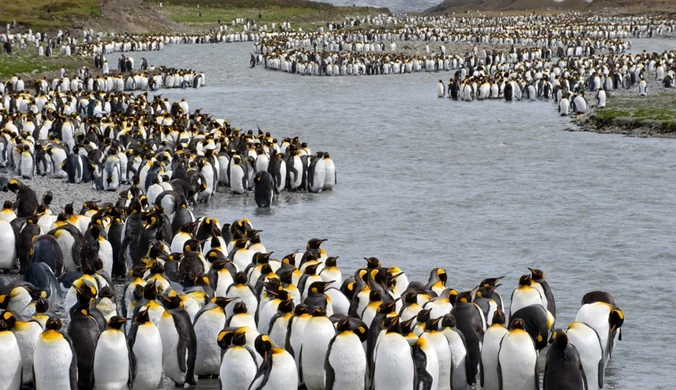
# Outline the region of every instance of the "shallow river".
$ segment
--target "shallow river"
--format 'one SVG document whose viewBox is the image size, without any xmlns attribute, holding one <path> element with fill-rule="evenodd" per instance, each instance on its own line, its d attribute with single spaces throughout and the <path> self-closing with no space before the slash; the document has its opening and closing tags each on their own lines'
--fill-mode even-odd
<svg viewBox="0 0 676 390">
<path fill-rule="evenodd" d="M 283 194 L 271 210 L 257 210 L 252 196 L 234 196 L 222 193 L 198 211 L 228 222 L 247 215 L 262 233 L 263 243 L 280 257 L 304 246 L 309 237 L 329 238 L 325 246 L 330 255 L 337 255 L 345 275 L 364 265 L 363 256 L 378 256 L 386 265 L 397 264 L 413 279 L 426 279 L 431 268 L 444 267 L 449 273 L 449 285 L 457 289 L 470 289 L 485 277 L 507 275 L 500 290 L 506 302 L 527 266 L 544 269 L 558 304 L 557 326 L 566 327 L 574 318 L 583 294 L 596 288 L 613 293 L 625 314 L 624 339 L 617 345 L 606 373 L 607 389 L 671 388 L 675 378 L 667 373 L 676 365 L 676 355 L 669 350 L 676 343 L 674 302 L 676 206 L 676 143 L 672 140 L 627 138 L 623 136 L 568 132 L 569 120 L 558 116 L 553 104 L 492 101 L 467 103 L 435 98 L 436 80 L 447 80 L 452 73 L 386 76 L 304 77 L 247 68 L 251 44 L 171 46 L 161 52 L 143 53 L 151 64 L 193 68 L 207 72 L 208 87 L 197 90 L 162 91 L 163 96 L 186 99 L 192 107 L 230 120 L 234 126 L 245 129 L 260 127 L 278 137 L 299 135 L 315 151 L 329 151 L 337 166 L 339 184 L 334 192 L 315 194 Z M 634 49 L 638 51 L 645 42 L 636 42 Z M 660 42 L 674 47 L 674 40 Z M 648 49 L 662 45 L 648 42 Z"/>
</svg>

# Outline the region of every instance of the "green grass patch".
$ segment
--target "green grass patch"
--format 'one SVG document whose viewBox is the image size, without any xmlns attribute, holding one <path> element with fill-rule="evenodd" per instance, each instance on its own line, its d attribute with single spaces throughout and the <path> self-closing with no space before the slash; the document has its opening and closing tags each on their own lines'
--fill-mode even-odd
<svg viewBox="0 0 676 390">
<path fill-rule="evenodd" d="M 261 0 L 233 0 L 225 2 L 217 0 L 175 0 L 163 1 L 163 8 L 159 9 L 159 0 L 145 0 L 169 19 L 178 23 L 192 25 L 212 25 L 219 22 L 230 25 L 234 19 L 239 18 L 256 20 L 260 23 L 282 22 L 287 21 L 294 23 L 296 27 L 307 27 L 315 23 L 321 23 L 325 21 L 340 20 L 345 17 L 364 16 L 370 14 L 389 13 L 389 10 L 364 7 L 336 7 L 330 4 L 303 0 L 283 0 L 279 1 Z M 201 5 L 199 10 L 197 4 Z"/>
<path fill-rule="evenodd" d="M 16 22 L 36 29 L 43 29 L 65 27 L 72 25 L 72 18 L 98 16 L 102 15 L 98 4 L 98 0 L 9 0 L 2 3 L 0 14 L 0 24 Z"/>
<path fill-rule="evenodd" d="M 638 120 L 651 120 L 667 122 L 676 122 L 676 93 L 673 91 L 661 91 L 663 92 L 642 97 L 637 95 L 629 96 L 623 96 L 616 98 L 609 98 L 608 103 L 605 109 L 596 110 L 595 114 L 597 118 L 605 120 L 611 120 L 617 118 L 632 118 Z"/>
<path fill-rule="evenodd" d="M 36 48 L 31 48 L 24 50 L 14 50 L 10 56 L 4 53 L 0 56 L 0 81 L 4 81 L 14 74 L 28 76 L 27 78 L 37 78 L 44 73 L 58 71 L 63 67 L 72 74 L 75 69 L 85 64 L 86 60 L 81 57 L 61 57 L 57 56 L 47 57 L 38 57 L 36 53 Z"/>
</svg>

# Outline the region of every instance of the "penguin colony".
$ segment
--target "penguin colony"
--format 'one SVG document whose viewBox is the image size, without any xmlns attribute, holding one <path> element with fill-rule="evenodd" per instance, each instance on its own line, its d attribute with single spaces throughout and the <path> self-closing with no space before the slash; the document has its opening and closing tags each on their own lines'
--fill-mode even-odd
<svg viewBox="0 0 676 390">
<path fill-rule="evenodd" d="M 553 294 L 542 270 L 534 269 L 520 277 L 507 308 L 497 290 L 503 277 L 487 278 L 472 290 L 460 292 L 448 286 L 448 273 L 439 267 L 432 270 L 427 281 L 410 281 L 397 266 L 384 267 L 376 257 L 366 258 L 366 266 L 344 278 L 335 258 L 320 246 L 327 240 L 311 238 L 304 249 L 275 260 L 262 242 L 260 232 L 245 218 L 223 225 L 211 217 L 193 218 L 188 207 L 177 211 L 173 219 L 187 222 L 176 229 L 158 209 L 145 204 L 141 195 L 125 209 L 129 216 L 123 224 L 113 204 L 100 207 L 87 202 L 79 215 L 68 206 L 51 232 L 42 236 L 35 215 L 25 219 L 18 239 L 34 231 L 25 278 L 0 287 L 0 332 L 3 367 L 0 383 L 10 390 L 32 385 L 36 390 L 57 386 L 61 389 L 156 389 L 165 375 L 178 386 L 193 385 L 201 378 L 219 378 L 221 387 L 229 389 L 392 389 L 469 389 L 473 384 L 485 389 L 540 389 L 538 355 L 548 344 L 543 389 L 602 389 L 604 373 L 616 342 L 620 339 L 624 316 L 610 293 L 594 291 L 584 295 L 574 321 L 565 329 L 555 329 L 556 307 Z M 124 272 L 131 267 L 122 296 L 116 298 L 109 273 Z M 58 306 L 66 308 L 68 326 L 49 309 Z M 7 185 L 14 191 L 25 191 L 27 187 L 12 179 Z M 125 231 L 121 247 L 111 236 L 119 230 Z M 8 218 L 12 212 L 4 209 L 1 217 Z M 110 258 L 115 249 L 122 255 Z"/>
<path fill-rule="evenodd" d="M 594 56 L 587 58 L 562 58 L 557 61 L 547 60 L 503 65 L 497 67 L 480 65 L 476 68 L 470 63 L 456 72 L 446 87 L 441 79 L 437 85 L 437 97 L 466 101 L 497 99 L 509 102 L 518 101 L 553 100 L 561 116 L 587 112 L 590 106 L 585 96 L 585 92 L 593 93 L 595 97 L 595 107 L 604 109 L 608 97 L 616 90 L 636 88 L 637 92 L 644 97 L 647 93 L 647 78 L 650 77 L 657 81 L 665 88 L 673 88 L 676 69 L 676 51 L 671 50 L 661 54 L 644 52 L 636 55 L 614 55 Z"/>
<path fill-rule="evenodd" d="M 570 13 L 553 16 L 485 17 L 378 17 L 379 24 L 370 19 L 371 28 L 361 27 L 354 30 L 334 30 L 330 24 L 327 31 L 312 32 L 294 31 L 264 34 L 260 42 L 254 42 L 255 52 L 259 54 L 256 63 L 261 63 L 268 69 L 304 75 L 373 75 L 456 70 L 463 67 L 466 61 L 476 61 L 471 66 L 478 67 L 481 61 L 486 66 L 502 67 L 507 64 L 549 59 L 554 55 L 561 57 L 588 57 L 603 49 L 615 55 L 630 47 L 628 37 L 653 36 L 674 31 L 673 20 L 642 17 L 614 18 L 589 17 Z M 509 53 L 499 52 L 477 56 L 477 52 L 461 55 L 446 52 L 445 44 L 457 43 L 503 45 L 512 48 Z M 425 53 L 418 55 L 408 55 L 397 51 L 397 41 L 401 47 L 407 42 L 425 42 Z M 521 46 L 520 50 L 514 50 L 513 45 Z M 385 30 L 380 25 L 389 26 Z"/>
</svg>

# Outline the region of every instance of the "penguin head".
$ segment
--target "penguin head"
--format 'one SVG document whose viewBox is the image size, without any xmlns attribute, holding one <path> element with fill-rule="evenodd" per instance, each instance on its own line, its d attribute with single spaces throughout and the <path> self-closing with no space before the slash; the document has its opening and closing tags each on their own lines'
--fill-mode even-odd
<svg viewBox="0 0 676 390">
<path fill-rule="evenodd" d="M 434 319 L 430 318 L 425 323 L 425 330 L 430 331 L 439 329 L 439 324 L 442 319 L 442 317 L 438 317 Z"/>
<path fill-rule="evenodd" d="M 113 329 L 120 330 L 120 329 L 124 324 L 127 320 L 126 318 L 118 316 L 113 316 L 108 322 L 108 327 Z"/>
<path fill-rule="evenodd" d="M 317 273 L 317 269 L 320 264 L 319 263 L 315 263 L 307 266 L 304 271 L 304 274 L 309 275 L 316 275 Z"/>
<path fill-rule="evenodd" d="M 378 302 L 382 301 L 382 295 L 380 291 L 381 290 L 371 290 L 369 294 L 369 302 Z"/>
<path fill-rule="evenodd" d="M 498 281 L 505 277 L 504 275 L 499 277 L 493 278 L 488 278 L 483 280 L 480 284 L 481 287 L 486 287 L 486 288 L 495 286 Z"/>
<path fill-rule="evenodd" d="M 239 302 L 236 302 L 234 307 L 233 309 L 233 313 L 236 314 L 243 314 L 247 313 L 247 308 L 246 304 L 242 301 L 237 301 Z"/>
<path fill-rule="evenodd" d="M 36 313 L 44 313 L 48 311 L 50 307 L 49 302 L 47 298 L 43 298 L 41 297 L 36 301 L 35 308 Z"/>
<path fill-rule="evenodd" d="M 329 286 L 335 281 L 316 281 L 311 284 L 309 288 L 309 292 L 313 294 L 323 294 L 328 286 Z"/>
<path fill-rule="evenodd" d="M 310 250 L 311 249 L 316 250 L 320 249 L 321 244 L 326 241 L 328 241 L 328 239 L 323 239 L 311 238 L 306 245 L 306 249 Z"/>
<path fill-rule="evenodd" d="M 384 320 L 384 325 L 387 325 L 387 333 L 396 333 L 403 334 L 402 329 L 399 317 L 397 316 L 393 316 L 392 317 L 388 317 Z M 386 321 L 388 323 L 386 324 L 385 323 Z"/>
<path fill-rule="evenodd" d="M 11 311 L 5 311 L 0 318 L 0 321 L 3 321 L 7 328 L 5 329 L 0 329 L 0 331 L 11 330 L 14 326 L 17 320 L 16 315 Z"/>
<path fill-rule="evenodd" d="M 185 242 L 184 247 L 184 255 L 189 253 L 198 252 L 201 250 L 201 241 L 193 239 L 190 239 Z"/>
<path fill-rule="evenodd" d="M 169 294 L 160 296 L 161 303 L 162 303 L 166 310 L 169 310 L 178 308 L 183 306 L 183 303 L 181 297 L 180 297 L 174 293 L 175 294 Z"/>
<path fill-rule="evenodd" d="M 417 298 L 418 294 L 416 292 L 410 291 L 404 295 L 403 301 L 404 305 L 404 306 L 408 306 L 412 304 L 417 304 Z"/>
<path fill-rule="evenodd" d="M 397 301 L 401 298 L 396 299 L 388 302 L 384 302 L 379 305 L 377 309 L 377 312 L 382 313 L 394 313 L 396 310 L 396 305 Z"/>
<path fill-rule="evenodd" d="M 52 316 L 47 321 L 45 326 L 46 330 L 52 330 L 57 331 L 61 329 L 62 327 L 62 323 L 60 319 L 58 317 Z"/>
<path fill-rule="evenodd" d="M 367 268 L 369 269 L 373 269 L 380 268 L 381 264 L 380 260 L 378 258 L 372 257 L 364 258 L 364 259 L 367 263 Z"/>
<path fill-rule="evenodd" d="M 233 279 L 234 279 L 235 284 L 247 284 L 248 281 L 245 273 L 241 271 L 240 271 L 236 273 Z"/>
<path fill-rule="evenodd" d="M 258 252 L 254 254 L 253 258 L 253 262 L 256 264 L 268 264 L 269 262 L 270 256 L 271 256 L 273 252 L 266 253 Z"/>
<path fill-rule="evenodd" d="M 98 296 L 100 298 L 107 298 L 113 300 L 115 299 L 114 290 L 109 286 L 105 286 L 99 291 Z"/>
<path fill-rule="evenodd" d="M 4 202 L 3 206 L 3 210 L 11 210 L 13 209 L 13 205 L 12 201 L 8 200 Z"/>
<path fill-rule="evenodd" d="M 223 309 L 231 302 L 235 299 L 231 298 L 223 297 L 214 297 L 212 300 L 212 302 Z"/>
<path fill-rule="evenodd" d="M 262 334 L 256 338 L 254 345 L 257 352 L 266 360 L 272 348 L 272 342 L 268 335 Z"/>
<path fill-rule="evenodd" d="M 311 314 L 314 317 L 325 317 L 327 313 L 326 314 L 326 310 L 322 307 L 318 306 L 315 306 Z"/>
<path fill-rule="evenodd" d="M 6 187 L 9 191 L 16 193 L 22 188 L 25 187 L 23 183 L 17 179 L 11 179 L 8 183 Z"/>
<path fill-rule="evenodd" d="M 538 269 L 530 268 L 528 268 L 531 273 L 531 279 L 535 281 L 545 280 L 545 276 L 544 272 Z"/>
<path fill-rule="evenodd" d="M 286 299 L 281 302 L 278 306 L 278 312 L 281 313 L 291 313 L 294 309 L 294 303 L 292 299 Z"/>
<path fill-rule="evenodd" d="M 455 328 L 457 324 L 456 319 L 453 314 L 447 314 L 445 315 L 444 315 L 441 321 L 441 324 L 442 328 Z"/>
<path fill-rule="evenodd" d="M 327 258 L 324 263 L 325 267 L 323 268 L 325 269 L 328 267 L 335 267 L 337 266 L 337 262 L 338 256 L 330 256 L 332 257 L 327 257 Z"/>
<path fill-rule="evenodd" d="M 148 308 L 146 307 L 145 309 L 138 311 L 136 315 L 134 317 L 134 321 L 140 324 L 144 324 L 150 322 L 149 314 L 148 312 Z"/>
<path fill-rule="evenodd" d="M 566 331 L 561 329 L 557 329 L 553 331 L 550 341 L 551 344 L 560 348 L 565 349 L 565 348 L 568 344 L 569 340 Z"/>
<path fill-rule="evenodd" d="M 473 302 L 472 301 L 472 296 L 475 290 L 470 290 L 472 291 L 465 291 L 458 293 L 456 298 L 455 299 L 456 302 L 467 303 Z"/>
<path fill-rule="evenodd" d="M 512 330 L 516 329 L 525 330 L 526 328 L 526 326 L 524 320 L 520 318 L 513 318 L 510 323 L 509 329 Z"/>
<path fill-rule="evenodd" d="M 44 193 L 42 198 L 43 204 L 44 205 L 48 207 L 50 205 L 53 198 L 53 195 L 51 191 L 48 191 Z"/>
<path fill-rule="evenodd" d="M 498 309 L 494 312 L 492 320 L 492 324 L 498 324 L 503 326 L 506 322 L 506 318 L 505 314 L 502 310 Z"/>
<path fill-rule="evenodd" d="M 532 280 L 531 275 L 522 275 L 519 279 L 519 288 L 527 286 L 531 286 L 531 282 Z"/>
<path fill-rule="evenodd" d="M 296 305 L 294 309 L 294 314 L 295 316 L 299 316 L 305 314 L 309 314 L 309 309 L 307 305 L 305 304 L 298 304 L 300 305 Z"/>
<path fill-rule="evenodd" d="M 224 350 L 230 347 L 230 345 L 234 343 L 233 342 L 234 336 L 236 332 L 232 330 L 228 329 L 225 329 L 220 332 L 217 338 L 218 346 Z M 242 331 L 242 334 L 244 334 L 244 340 L 246 340 L 245 335 L 245 331 Z"/>
<path fill-rule="evenodd" d="M 283 264 L 287 264 L 295 267 L 295 256 L 297 252 L 297 251 L 283 257 L 282 262 Z"/>
</svg>

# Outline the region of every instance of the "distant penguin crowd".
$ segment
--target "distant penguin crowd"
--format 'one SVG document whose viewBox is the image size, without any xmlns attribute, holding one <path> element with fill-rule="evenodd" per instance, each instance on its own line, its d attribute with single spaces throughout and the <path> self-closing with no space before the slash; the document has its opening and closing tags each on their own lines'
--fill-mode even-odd
<svg viewBox="0 0 676 390">
<path fill-rule="evenodd" d="M 591 106 L 585 95 L 586 92 L 594 95 L 595 107 L 604 109 L 608 97 L 615 90 L 625 90 L 633 88 L 642 96 L 647 96 L 647 78 L 651 77 L 665 88 L 673 88 L 676 69 L 676 50 L 660 53 L 642 53 L 634 55 L 608 55 L 577 59 L 573 58 L 518 63 L 504 66 L 484 66 L 482 61 L 476 68 L 470 61 L 450 79 L 447 86 L 440 79 L 437 85 L 437 97 L 442 98 L 447 97 L 453 100 L 467 101 L 488 100 L 521 101 L 552 100 L 557 106 L 558 112 L 563 116 L 586 113 Z"/>
<path fill-rule="evenodd" d="M 650 37 L 674 32 L 674 20 L 657 17 L 618 17 L 604 18 L 569 13 L 565 14 L 498 17 L 418 17 L 408 16 L 392 17 L 380 15 L 348 30 L 330 25 L 315 32 L 301 31 L 266 32 L 254 45 L 257 60 L 251 65 L 262 65 L 267 69 L 302 75 L 333 76 L 382 75 L 422 72 L 453 71 L 462 67 L 469 54 L 464 58 L 458 53 L 447 53 L 446 45 L 465 44 L 488 44 L 512 48 L 508 54 L 498 50 L 487 56 L 485 52 L 480 57 L 485 65 L 546 60 L 554 57 L 590 57 L 603 50 L 611 54 L 618 54 L 630 47 L 629 37 Z M 424 53 L 401 52 L 407 42 L 425 42 Z M 479 65 L 477 51 L 471 54 L 477 57 L 475 66 Z"/>
<path fill-rule="evenodd" d="M 326 239 L 311 238 L 302 249 L 278 258 L 265 246 L 261 232 L 246 218 L 223 224 L 211 217 L 196 217 L 187 205 L 167 214 L 158 203 L 151 205 L 141 191 L 123 191 L 117 204 L 84 203 L 77 213 L 71 203 L 55 216 L 51 209 L 49 192 L 39 200 L 31 188 L 15 178 L 0 184 L 19 198 L 16 212 L 9 201 L 0 213 L 0 240 L 5 250 L 0 256 L 0 269 L 12 270 L 18 257 L 23 278 L 0 285 L 0 358 L 3 362 L 0 385 L 11 390 L 32 387 L 36 389 L 157 389 L 165 376 L 179 387 L 194 385 L 203 378 L 217 378 L 223 389 L 400 389 L 540 389 L 538 357 L 547 348 L 542 389 L 599 389 L 604 387 L 604 374 L 620 335 L 625 316 L 610 293 L 595 290 L 582 296 L 579 308 L 568 327 L 555 327 L 561 322 L 550 281 L 541 270 L 533 268 L 519 278 L 507 307 L 497 289 L 505 277 L 488 277 L 469 290 L 455 290 L 451 283 L 474 285 L 471 281 L 453 281 L 443 268 L 432 269 L 427 280 L 410 281 L 403 270 L 371 256 L 352 274 L 344 275 L 337 259 L 322 247 Z M 127 277 L 123 292 L 117 297 L 111 278 Z M 63 307 L 66 314 L 55 315 L 54 307 Z"/>
</svg>

